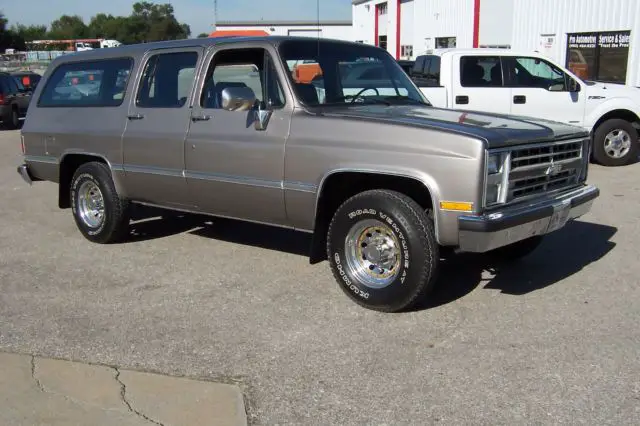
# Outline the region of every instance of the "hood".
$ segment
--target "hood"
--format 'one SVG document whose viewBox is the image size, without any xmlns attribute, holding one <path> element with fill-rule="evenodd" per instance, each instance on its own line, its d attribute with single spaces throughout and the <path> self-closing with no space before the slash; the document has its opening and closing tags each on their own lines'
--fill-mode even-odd
<svg viewBox="0 0 640 426">
<path fill-rule="evenodd" d="M 588 99 L 602 99 L 625 98 L 629 99 L 638 104 L 640 104 L 640 88 L 628 85 L 611 83 L 589 81 L 585 82 L 586 86 L 586 92 Z"/>
<path fill-rule="evenodd" d="M 326 116 L 357 119 L 394 124 L 420 127 L 477 137 L 485 141 L 488 148 L 497 148 L 534 142 L 542 142 L 565 139 L 574 137 L 581 138 L 588 136 L 588 132 L 582 128 L 570 125 L 542 119 L 534 118 L 438 108 L 427 106 L 404 105 L 400 106 L 367 105 L 351 107 L 326 107 L 318 110 L 319 114 Z"/>
</svg>

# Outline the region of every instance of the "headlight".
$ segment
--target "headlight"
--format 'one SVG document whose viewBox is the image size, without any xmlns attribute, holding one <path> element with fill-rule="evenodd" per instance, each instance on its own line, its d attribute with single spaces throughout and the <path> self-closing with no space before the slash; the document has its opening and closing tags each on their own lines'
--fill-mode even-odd
<svg viewBox="0 0 640 426">
<path fill-rule="evenodd" d="M 504 166 L 506 155 L 505 153 L 492 153 L 487 155 L 487 174 L 485 177 L 485 201 L 484 206 L 489 207 L 493 205 L 498 204 L 503 200 L 503 174 L 505 170 Z"/>
<path fill-rule="evenodd" d="M 502 155 L 500 154 L 492 154 L 488 156 L 488 160 L 487 169 L 489 175 L 498 173 L 501 169 L 502 163 Z"/>
</svg>

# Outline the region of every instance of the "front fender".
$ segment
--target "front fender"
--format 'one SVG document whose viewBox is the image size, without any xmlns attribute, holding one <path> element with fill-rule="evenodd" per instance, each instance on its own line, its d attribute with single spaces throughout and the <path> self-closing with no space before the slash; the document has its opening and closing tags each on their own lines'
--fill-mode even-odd
<svg viewBox="0 0 640 426">
<path fill-rule="evenodd" d="M 591 131 L 595 125 L 601 118 L 607 114 L 617 110 L 626 110 L 638 116 L 640 112 L 640 105 L 629 98 L 611 98 L 600 104 L 585 117 L 584 127 Z M 589 104 L 589 98 L 586 103 Z"/>
</svg>

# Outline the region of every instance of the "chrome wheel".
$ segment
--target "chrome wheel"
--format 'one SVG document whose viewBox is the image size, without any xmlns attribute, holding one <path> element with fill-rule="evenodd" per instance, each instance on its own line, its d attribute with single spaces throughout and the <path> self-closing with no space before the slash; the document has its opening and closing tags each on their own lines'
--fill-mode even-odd
<svg viewBox="0 0 640 426">
<path fill-rule="evenodd" d="M 400 243 L 390 227 L 378 220 L 371 219 L 360 222 L 351 227 L 346 237 L 345 248 L 346 262 L 351 274 L 368 287 L 379 289 L 390 285 L 395 279 L 400 271 L 401 259 L 401 250 Z"/>
<path fill-rule="evenodd" d="M 607 155 L 612 158 L 621 158 L 627 155 L 631 148 L 631 143 L 632 143 L 630 135 L 625 130 L 619 129 L 614 129 L 605 136 L 604 141 L 604 150 Z"/>
<path fill-rule="evenodd" d="M 77 206 L 79 215 L 82 221 L 90 228 L 98 228 L 102 223 L 104 219 L 104 201 L 102 193 L 97 185 L 91 181 L 85 181 L 80 187 L 77 194 L 78 196 Z"/>
</svg>

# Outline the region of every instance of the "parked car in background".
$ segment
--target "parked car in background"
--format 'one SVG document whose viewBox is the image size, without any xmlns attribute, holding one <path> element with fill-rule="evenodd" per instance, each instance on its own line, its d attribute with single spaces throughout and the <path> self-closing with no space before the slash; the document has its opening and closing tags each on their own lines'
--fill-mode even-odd
<svg viewBox="0 0 640 426">
<path fill-rule="evenodd" d="M 403 310 L 428 297 L 438 274 L 441 248 L 488 254 L 509 263 L 534 251 L 546 235 L 589 211 L 600 190 L 587 183 L 589 138 L 585 129 L 560 123 L 433 108 L 391 55 L 382 49 L 358 43 L 320 39 L 272 36 L 268 37 L 206 38 L 141 44 L 58 57 L 51 64 L 34 94 L 35 98 L 22 132 L 24 161 L 17 170 L 28 183 L 40 180 L 57 182 L 59 208 L 70 208 L 80 234 L 98 244 L 121 241 L 129 235 L 129 218 L 134 203 L 290 228 L 312 234 L 310 261 L 328 260 L 335 280 L 351 299 L 366 308 L 388 312 Z M 320 68 L 313 84 L 297 80 L 293 69 L 302 62 Z M 97 89 L 67 93 L 69 81 L 81 80 L 93 74 Z M 318 291 L 302 282 L 299 290 L 306 298 L 316 298 Z M 202 260 L 219 270 L 226 267 L 203 252 Z"/>
<path fill-rule="evenodd" d="M 407 74 L 410 74 L 415 64 L 415 61 L 409 60 L 397 60 L 398 63 Z"/>
<path fill-rule="evenodd" d="M 3 127 L 9 129 L 16 129 L 20 126 L 20 122 L 26 117 L 27 112 L 31 98 L 31 92 L 23 87 L 18 79 L 6 72 L 0 72 L 0 120 Z"/>
<path fill-rule="evenodd" d="M 518 52 L 502 49 L 455 49 L 437 49 L 425 55 L 419 55 L 409 75 L 434 106 L 462 110 L 470 110 L 539 118 L 561 122 L 582 127 L 590 132 L 593 140 L 592 153 L 594 160 L 606 166 L 619 166 L 628 164 L 637 160 L 639 152 L 638 130 L 640 126 L 640 90 L 634 87 L 618 84 L 584 81 L 567 69 L 534 52 Z"/>
<path fill-rule="evenodd" d="M 41 75 L 32 71 L 16 71 L 9 73 L 13 76 L 18 79 L 23 86 L 27 89 L 33 91 L 41 79 Z"/>
</svg>

